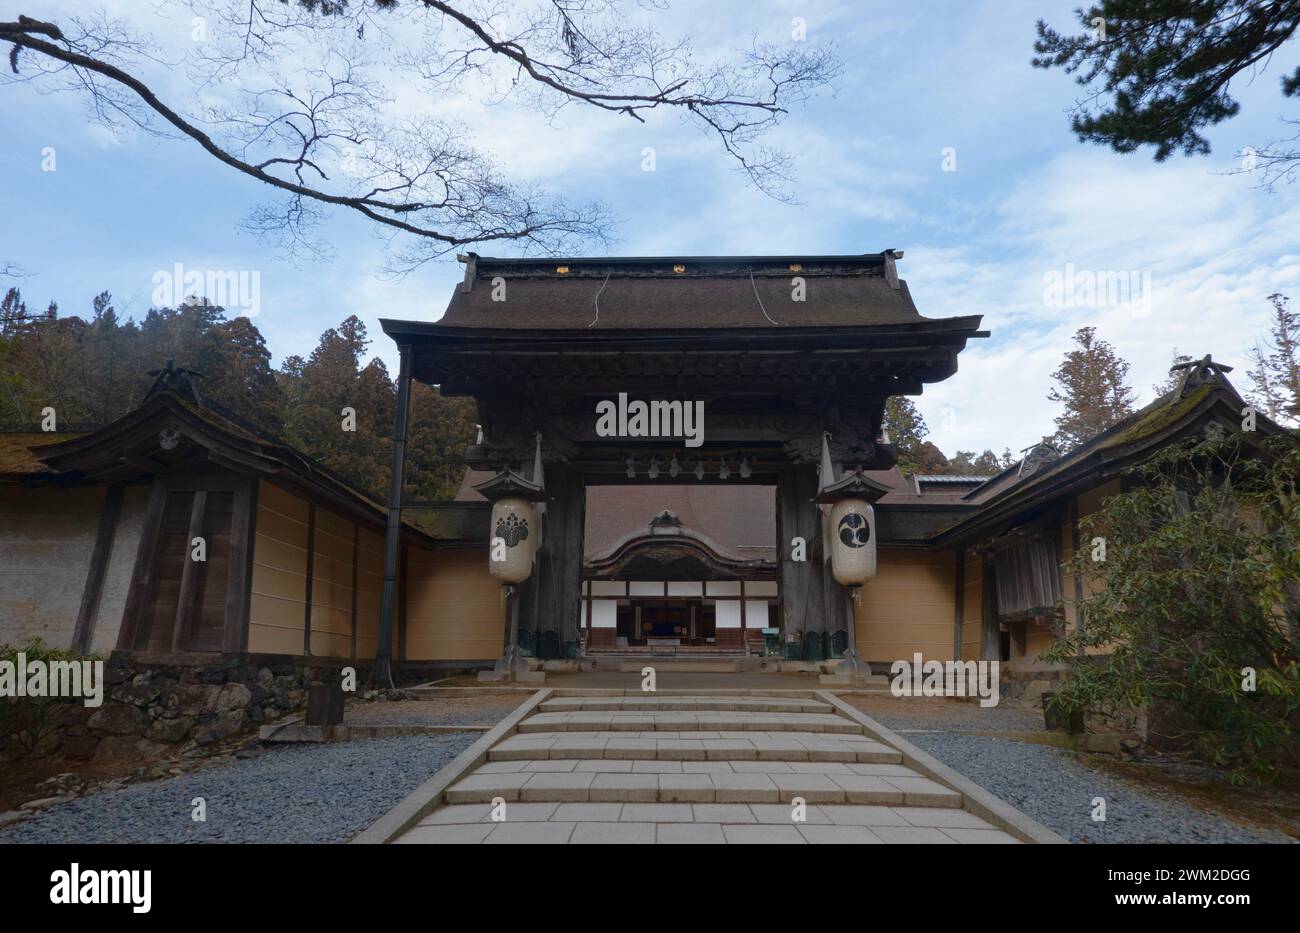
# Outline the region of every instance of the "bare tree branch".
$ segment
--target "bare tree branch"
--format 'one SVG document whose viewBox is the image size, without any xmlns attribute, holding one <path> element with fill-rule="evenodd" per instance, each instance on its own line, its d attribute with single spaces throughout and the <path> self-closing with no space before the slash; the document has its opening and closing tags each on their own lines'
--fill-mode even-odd
<svg viewBox="0 0 1300 933">
<path fill-rule="evenodd" d="M 57 24 L 24 17 L 0 24 L 0 39 L 10 42 L 10 80 L 37 80 L 42 90 L 75 90 L 85 95 L 97 119 L 112 128 L 125 121 L 153 132 L 186 136 L 221 163 L 278 191 L 282 204 L 257 209 L 247 225 L 290 249 L 320 250 L 309 234 L 328 206 L 360 214 L 388 234 L 413 237 L 407 260 L 417 263 L 470 244 L 513 241 L 537 249 L 561 250 L 581 240 L 604 240 L 611 219 L 601 205 L 573 206 L 534 187 L 508 183 L 491 157 L 472 146 L 466 125 L 393 106 L 392 91 L 408 89 L 390 73 L 409 71 L 431 90 L 430 106 L 472 81 L 505 81 L 503 96 L 520 93 L 550 116 L 575 103 L 644 121 L 650 111 L 673 110 L 711 135 L 759 189 L 784 200 L 790 162 L 788 154 L 759 142 L 798 103 L 831 82 L 840 65 L 830 50 L 753 45 L 736 60 L 698 68 L 685 42 L 667 43 L 647 26 L 635 24 L 612 0 L 574 0 L 494 5 L 495 0 L 414 0 L 399 8 L 395 0 L 343 3 L 326 0 L 192 0 L 214 19 L 212 41 L 196 42 L 182 69 L 202 103 L 188 113 L 160 88 L 178 81 L 177 68 L 150 57 L 149 46 L 106 18 Z M 384 80 L 373 76 L 373 36 L 382 34 Z M 150 60 L 167 68 L 167 78 L 148 83 L 139 67 Z M 399 39 L 416 41 L 416 50 L 403 56 L 388 50 Z M 207 20 L 198 16 L 195 29 L 208 29 Z"/>
</svg>

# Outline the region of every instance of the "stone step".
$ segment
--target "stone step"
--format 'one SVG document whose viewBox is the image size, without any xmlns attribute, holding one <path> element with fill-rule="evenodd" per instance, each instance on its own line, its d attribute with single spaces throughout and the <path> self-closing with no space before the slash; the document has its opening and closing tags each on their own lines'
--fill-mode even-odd
<svg viewBox="0 0 1300 933">
<path fill-rule="evenodd" d="M 652 667 L 658 673 L 737 673 L 747 666 L 742 658 L 707 658 L 693 659 L 689 658 L 648 656 L 640 659 L 625 659 L 609 662 L 611 666 L 617 664 L 619 673 L 639 673 L 646 667 Z"/>
<path fill-rule="evenodd" d="M 791 804 L 796 797 L 808 804 L 843 804 L 961 808 L 962 795 L 918 774 L 881 776 L 855 773 L 809 773 L 790 770 L 716 771 L 670 773 L 578 771 L 575 759 L 572 771 L 550 770 L 557 762 L 532 761 L 517 772 L 477 771 L 448 788 L 444 795 L 447 804 L 489 803 L 497 799 L 524 802 L 698 803 Z"/>
<path fill-rule="evenodd" d="M 710 696 L 650 696 L 601 697 L 583 696 L 556 697 L 541 703 L 540 710 L 544 712 L 579 711 L 618 711 L 641 712 L 666 711 L 697 711 L 800 712 L 830 713 L 834 710 L 829 704 L 811 698 Z"/>
<path fill-rule="evenodd" d="M 518 730 L 523 733 L 542 732 L 642 731 L 666 732 L 701 731 L 793 731 L 862 734 L 861 726 L 842 716 L 824 713 L 761 712 L 713 710 L 656 712 L 594 711 L 579 710 L 568 712 L 543 712 L 534 714 L 521 722 Z"/>
<path fill-rule="evenodd" d="M 505 761 L 527 759 L 573 759 L 705 761 L 763 760 L 880 763 L 901 763 L 902 757 L 898 751 L 861 734 L 796 732 L 719 731 L 642 732 L 605 731 L 597 732 L 526 732 L 507 737 L 488 751 L 489 761 Z"/>
<path fill-rule="evenodd" d="M 747 842 L 804 843 L 1014 843 L 1018 840 L 967 811 L 954 808 L 896 807 L 869 805 L 809 804 L 798 822 L 787 804 L 724 804 L 576 802 L 507 803 L 503 810 L 484 803 L 449 805 L 433 811 L 397 841 L 403 843 L 649 843 L 740 843 Z"/>
</svg>

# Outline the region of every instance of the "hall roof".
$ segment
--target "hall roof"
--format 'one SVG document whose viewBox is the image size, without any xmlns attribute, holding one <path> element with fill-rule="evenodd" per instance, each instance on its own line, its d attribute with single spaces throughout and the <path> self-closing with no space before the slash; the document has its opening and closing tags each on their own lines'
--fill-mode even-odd
<svg viewBox="0 0 1300 933">
<path fill-rule="evenodd" d="M 0 482 L 78 482 L 96 485 L 143 482 L 155 474 L 193 472 L 210 466 L 275 482 L 377 529 L 383 529 L 388 515 L 382 501 L 280 439 L 214 401 L 172 388 L 150 393 L 141 404 L 118 419 L 93 431 L 38 434 L 0 434 Z M 403 521 L 407 539 L 432 544 L 437 528 L 425 528 L 411 517 Z"/>
<path fill-rule="evenodd" d="M 413 378 L 442 388 L 444 394 L 483 396 L 505 385 L 560 384 L 571 395 L 607 390 L 612 381 L 635 379 L 643 392 L 705 391 L 724 383 L 736 394 L 813 394 L 857 382 L 891 394 L 920 394 L 924 384 L 944 380 L 957 370 L 957 356 L 969 339 L 987 337 L 978 314 L 947 318 L 923 318 L 895 267 L 900 251 L 853 256 L 643 257 L 559 257 L 504 259 L 465 254 L 465 281 L 455 288 L 444 315 L 436 321 L 380 319 L 384 332 L 401 347 L 410 348 Z"/>
<path fill-rule="evenodd" d="M 1158 451 L 1187 437 L 1205 436 L 1205 432 L 1237 433 L 1251 445 L 1264 437 L 1297 436 L 1295 432 L 1258 413 L 1254 437 L 1240 432 L 1240 422 L 1247 403 L 1224 374 L 1231 368 L 1214 364 L 1208 355 L 1184 374 L 1176 388 L 1127 416 L 1089 440 L 1029 474 L 1021 475 L 1018 462 L 964 495 L 962 499 L 978 507 L 966 518 L 935 537 L 931 543 L 944 546 L 967 541 L 1009 526 L 1044 505 L 1125 474 L 1131 468 L 1146 461 Z"/>
<path fill-rule="evenodd" d="M 460 257 L 466 268 L 464 283 L 454 291 L 440 324 L 447 327 L 503 330 L 621 330 L 727 328 L 840 327 L 918 324 L 927 320 L 920 315 L 903 280 L 898 279 L 894 262 L 902 254 L 890 249 L 882 253 L 831 256 L 597 257 L 503 259 L 469 254 Z M 803 295 L 796 296 L 794 278 L 803 279 Z M 504 284 L 504 300 L 495 287 Z"/>
</svg>

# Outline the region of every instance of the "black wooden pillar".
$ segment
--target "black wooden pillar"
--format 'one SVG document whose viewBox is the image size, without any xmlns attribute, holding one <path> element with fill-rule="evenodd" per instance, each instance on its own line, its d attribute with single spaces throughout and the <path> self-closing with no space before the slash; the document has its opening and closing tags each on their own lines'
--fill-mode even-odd
<svg viewBox="0 0 1300 933">
<path fill-rule="evenodd" d="M 801 634 L 800 658 L 819 661 L 831 654 L 828 633 L 846 627 L 848 594 L 846 589 L 827 577 L 828 568 L 824 567 L 819 511 L 812 501 L 818 491 L 818 474 L 816 465 L 800 465 L 778 477 L 777 491 L 778 573 L 780 592 L 780 613 L 782 632 L 787 641 L 792 634 Z M 804 561 L 792 560 L 793 540 L 796 536 L 805 540 Z"/>
<path fill-rule="evenodd" d="M 536 555 L 532 574 L 518 589 L 520 646 L 531 649 L 540 659 L 576 658 L 578 653 L 585 512 L 585 483 L 581 473 L 563 464 L 545 465 L 546 512 L 543 521 L 543 545 Z"/>
<path fill-rule="evenodd" d="M 376 658 L 372 680 L 378 684 L 392 685 L 391 665 L 393 633 L 398 604 L 398 579 L 401 532 L 401 501 L 404 478 L 405 447 L 410 399 L 410 346 L 398 346 L 400 355 L 397 406 L 388 501 L 384 571 Z"/>
<path fill-rule="evenodd" d="M 999 660 L 1001 653 L 1000 629 L 998 617 L 996 585 L 996 573 L 992 555 L 986 552 L 983 556 L 983 569 L 981 599 L 981 660 Z"/>
</svg>

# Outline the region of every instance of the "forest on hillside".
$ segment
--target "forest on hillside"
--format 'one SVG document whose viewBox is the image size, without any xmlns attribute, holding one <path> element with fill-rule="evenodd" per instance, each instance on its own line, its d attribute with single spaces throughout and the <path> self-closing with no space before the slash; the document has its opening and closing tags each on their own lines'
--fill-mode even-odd
<svg viewBox="0 0 1300 933">
<path fill-rule="evenodd" d="M 387 489 L 396 405 L 396 383 L 379 357 L 366 358 L 370 341 L 364 324 L 353 314 L 324 332 L 309 357 L 288 356 L 277 369 L 261 332 L 247 316 L 230 317 L 222 307 L 195 300 L 174 308 L 152 308 L 138 321 L 118 316 L 108 291 L 96 296 L 86 314 L 64 314 L 54 302 L 42 309 L 29 309 L 18 288 L 10 288 L 0 303 L 0 430 L 34 430 L 45 407 L 55 408 L 58 431 L 88 429 L 108 424 L 139 405 L 152 382 L 149 372 L 174 359 L 176 365 L 203 374 L 197 385 L 202 395 L 311 456 L 372 495 Z M 420 499 L 454 498 L 464 470 L 463 451 L 476 437 L 473 400 L 442 397 L 436 388 L 413 382 L 405 493 Z M 356 431 L 343 431 L 342 408 L 356 410 Z"/>
<path fill-rule="evenodd" d="M 139 404 L 152 381 L 149 373 L 169 361 L 200 374 L 201 394 L 308 454 L 372 495 L 387 488 L 396 400 L 396 383 L 379 357 L 367 358 L 370 341 L 364 324 L 353 314 L 324 332 L 309 357 L 290 355 L 275 369 L 269 348 L 253 321 L 201 300 L 148 310 L 140 321 L 120 318 L 107 291 L 97 295 L 86 315 L 63 315 L 55 302 L 39 310 L 30 309 L 15 286 L 0 301 L 0 430 L 34 430 L 45 407 L 55 408 L 59 430 L 91 429 L 112 422 Z M 1079 329 L 1054 376 L 1048 398 L 1063 407 L 1046 439 L 1065 453 L 1135 411 L 1135 392 L 1128 380 L 1129 365 L 1091 326 Z M 436 388 L 413 381 L 406 479 L 406 494 L 422 500 L 454 498 L 464 471 L 463 452 L 475 437 L 475 408 L 471 399 L 443 397 Z M 1294 425 L 1300 412 L 1300 315 L 1283 295 L 1271 295 L 1271 331 L 1254 344 L 1246 377 L 1249 400 L 1263 413 L 1286 426 Z M 1020 460 L 1012 450 L 961 451 L 947 457 L 928 437 L 929 429 L 912 399 L 897 395 L 889 400 L 884 421 L 905 473 L 992 475 Z M 355 409 L 356 431 L 342 430 L 342 408 Z M 1173 389 L 1173 372 L 1151 391 L 1157 397 Z M 1175 368 L 1191 360 L 1174 349 L 1170 360 Z"/>
</svg>

